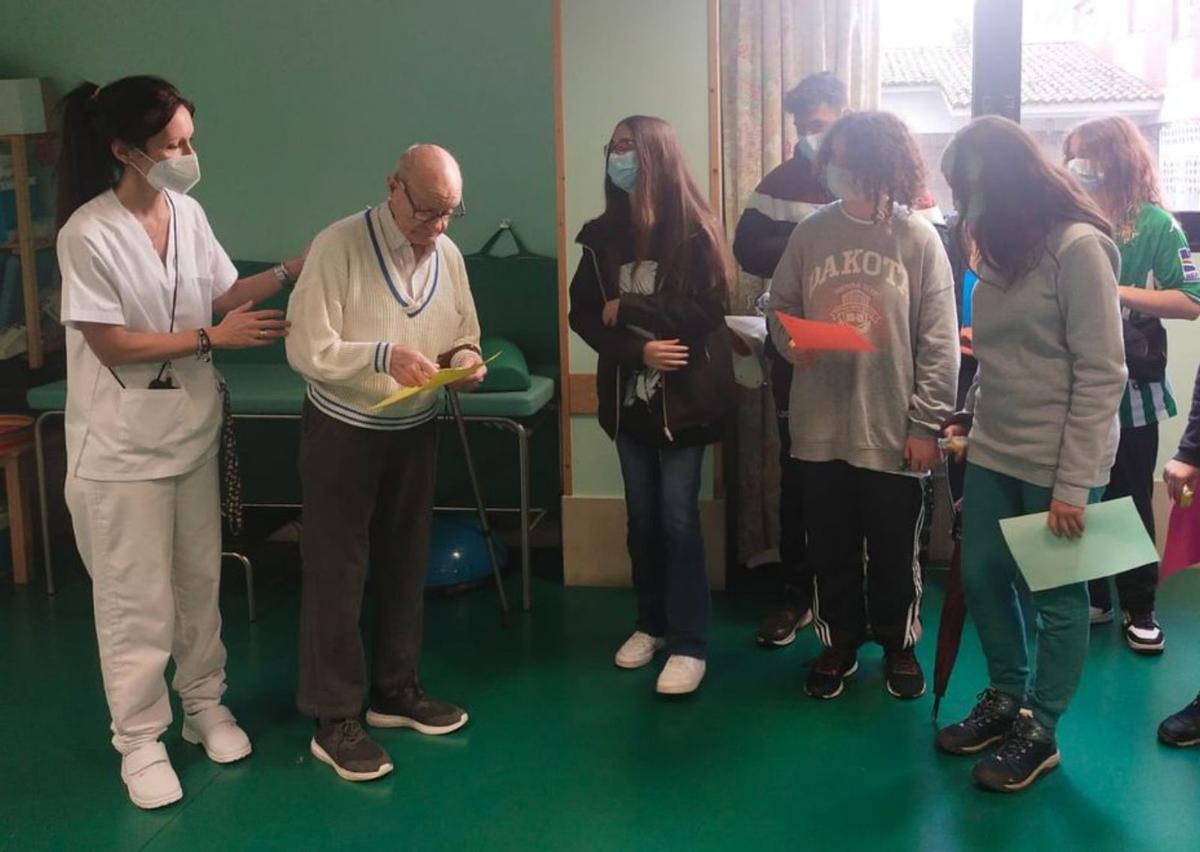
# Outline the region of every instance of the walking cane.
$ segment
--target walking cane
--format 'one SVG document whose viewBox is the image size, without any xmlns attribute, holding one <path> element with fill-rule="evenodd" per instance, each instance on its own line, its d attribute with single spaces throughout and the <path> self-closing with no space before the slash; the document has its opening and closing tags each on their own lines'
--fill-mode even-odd
<svg viewBox="0 0 1200 852">
<path fill-rule="evenodd" d="M 503 580 L 495 546 L 493 530 L 489 522 L 470 447 L 458 392 L 448 387 L 447 392 L 452 415 L 456 423 L 468 475 L 472 488 L 479 520 L 486 542 L 502 610 L 504 627 L 510 626 L 510 611 L 506 596 Z"/>
</svg>

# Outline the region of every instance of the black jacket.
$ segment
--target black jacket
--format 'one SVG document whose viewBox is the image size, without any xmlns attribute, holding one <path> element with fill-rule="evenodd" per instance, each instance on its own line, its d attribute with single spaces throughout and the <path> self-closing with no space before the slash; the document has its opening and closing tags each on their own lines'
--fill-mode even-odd
<svg viewBox="0 0 1200 852">
<path fill-rule="evenodd" d="M 711 279 L 707 255 L 711 248 L 700 234 L 691 238 L 681 251 L 694 251 L 685 282 L 665 282 L 664 276 L 678 275 L 678 265 L 661 261 L 654 293 L 643 295 L 617 292 L 621 264 L 634 262 L 633 235 L 612 233 L 599 218 L 585 224 L 576 240 L 583 248 L 583 256 L 570 285 L 570 326 L 599 356 L 597 375 L 600 425 L 614 441 L 619 431 L 649 446 L 697 446 L 720 441 L 736 401 L 731 350 L 725 322 L 727 296 L 723 286 Z M 678 339 L 689 348 L 688 367 L 664 374 L 650 399 L 625 405 L 626 384 L 646 370 L 641 352 L 647 340 L 632 328 L 644 329 L 660 340 Z M 608 328 L 601 319 L 605 303 L 620 298 L 617 326 Z M 615 246 L 620 263 L 609 261 Z"/>
<path fill-rule="evenodd" d="M 1175 459 L 1196 467 L 1200 467 L 1200 370 L 1198 370 L 1192 397 L 1190 412 L 1184 433 L 1179 444 Z"/>
</svg>

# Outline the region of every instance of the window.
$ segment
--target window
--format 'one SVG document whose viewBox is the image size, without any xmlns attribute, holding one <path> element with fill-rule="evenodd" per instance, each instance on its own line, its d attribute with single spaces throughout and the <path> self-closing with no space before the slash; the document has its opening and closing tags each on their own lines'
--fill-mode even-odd
<svg viewBox="0 0 1200 852">
<path fill-rule="evenodd" d="M 944 212 L 952 208 L 951 194 L 940 172 L 941 154 L 953 133 L 970 121 L 972 105 L 972 64 L 973 0 L 883 0 L 880 11 L 881 67 L 881 109 L 893 112 L 905 120 L 918 142 L 926 167 L 928 187 Z"/>
<path fill-rule="evenodd" d="M 1165 205 L 1174 211 L 1200 209 L 1200 102 L 1193 94 L 1200 89 L 1200 64 L 1195 61 L 1196 41 L 1190 34 L 1197 0 L 1088 0 L 1041 0 L 1024 6 L 1021 92 L 1022 122 L 1051 157 L 1060 161 L 1063 136 L 1078 122 L 1101 116 L 1122 115 L 1138 126 L 1157 158 Z"/>
<path fill-rule="evenodd" d="M 1200 4 L 1195 0 L 1174 0 L 1172 7 L 1172 39 L 1176 41 L 1193 38 L 1196 24 L 1197 8 Z"/>
</svg>

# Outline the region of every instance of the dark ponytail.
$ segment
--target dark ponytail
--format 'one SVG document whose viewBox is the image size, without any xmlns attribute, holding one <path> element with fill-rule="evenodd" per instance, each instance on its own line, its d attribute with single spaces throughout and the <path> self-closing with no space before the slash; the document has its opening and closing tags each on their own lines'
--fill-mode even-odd
<svg viewBox="0 0 1200 852">
<path fill-rule="evenodd" d="M 194 115 L 194 105 L 183 97 L 175 87 L 161 78 L 150 76 L 130 76 L 101 87 L 85 82 L 68 93 L 59 104 L 63 112 L 61 152 L 58 165 L 58 226 L 62 226 L 79 207 L 114 186 L 123 166 L 112 154 L 111 147 L 115 139 L 140 149 L 151 138 L 163 130 L 181 106 Z"/>
</svg>

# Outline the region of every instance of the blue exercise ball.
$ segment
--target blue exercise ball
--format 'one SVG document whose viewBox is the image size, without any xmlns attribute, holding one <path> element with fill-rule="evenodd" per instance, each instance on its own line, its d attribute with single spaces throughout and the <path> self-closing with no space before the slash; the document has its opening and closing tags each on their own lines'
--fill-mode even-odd
<svg viewBox="0 0 1200 852">
<path fill-rule="evenodd" d="M 432 525 L 431 548 L 426 580 L 426 587 L 442 589 L 476 583 L 490 577 L 492 571 L 487 542 L 477 518 L 458 513 L 454 515 L 436 514 Z M 499 539 L 493 536 L 497 558 L 502 570 L 507 559 L 507 549 Z"/>
</svg>

